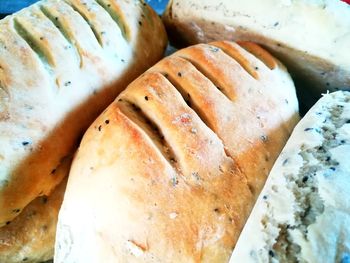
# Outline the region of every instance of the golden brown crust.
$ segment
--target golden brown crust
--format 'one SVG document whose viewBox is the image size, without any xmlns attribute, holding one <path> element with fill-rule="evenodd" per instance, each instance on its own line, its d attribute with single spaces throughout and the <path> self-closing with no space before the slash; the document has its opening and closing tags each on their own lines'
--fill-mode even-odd
<svg viewBox="0 0 350 263">
<path fill-rule="evenodd" d="M 161 61 L 128 86 L 86 132 L 73 164 L 63 206 L 60 212 L 56 244 L 55 262 L 73 262 L 78 259 L 87 262 L 101 261 L 142 262 L 226 262 L 229 257 L 244 223 L 273 163 L 298 119 L 297 102 L 293 83 L 284 68 L 276 61 L 273 70 L 235 43 L 217 42 L 210 45 L 198 45 L 184 49 Z"/>
<path fill-rule="evenodd" d="M 87 1 L 70 0 L 64 1 L 51 0 L 38 3 L 0 22 L 0 199 L 0 227 L 16 217 L 18 209 L 22 209 L 36 197 L 49 194 L 62 179 L 55 172 L 62 159 L 74 151 L 82 133 L 98 115 L 134 78 L 161 58 L 166 45 L 166 35 L 162 24 L 156 13 L 148 6 L 141 1 L 111 0 Z"/>
<path fill-rule="evenodd" d="M 295 106 L 295 101 L 288 105 L 286 99 L 295 96 L 289 90 L 293 91 L 292 84 L 284 91 L 277 87 L 288 79 L 285 74 L 277 77 L 279 71 L 284 71 L 283 65 L 277 68 L 277 60 L 270 56 L 269 64 L 274 63 L 276 70 L 276 75 L 263 63 L 234 43 L 226 42 L 213 42 L 212 46 L 200 45 L 186 49 L 174 55 L 174 58 L 166 59 L 156 65 L 155 70 L 169 71 L 163 64 L 170 63 L 165 61 L 184 58 L 188 61 L 174 62 L 168 68 L 172 68 L 170 76 L 184 88 L 184 92 L 188 94 L 188 87 L 195 86 L 207 89 L 199 94 L 198 88 L 192 89 L 190 96 L 197 103 L 196 107 L 208 124 L 224 143 L 227 154 L 233 158 L 243 170 L 254 193 L 259 193 L 264 183 L 268 173 L 278 155 L 279 151 L 288 137 L 296 121 L 296 116 L 291 115 Z M 186 66 L 191 68 L 196 75 L 195 79 L 202 82 L 194 84 L 187 82 L 192 81 L 192 75 L 182 84 L 183 80 L 176 75 L 179 72 L 185 71 Z M 212 79 L 212 83 L 198 72 L 189 62 L 191 62 Z M 241 64 L 231 57 L 234 52 L 241 60 Z M 237 140 L 243 135 L 245 139 Z M 288 123 L 288 119 L 292 119 L 292 123 Z M 262 100 L 263 92 L 266 97 Z M 281 112 L 275 111 L 278 107 Z M 272 133 L 274 128 L 277 134 Z M 258 162 L 260 165 L 251 165 Z M 215 47 L 221 47 L 215 51 Z M 244 68 L 250 68 L 249 72 Z M 222 94 L 217 88 L 221 88 Z M 267 95 L 271 93 L 276 96 Z"/>
<path fill-rule="evenodd" d="M 301 87 L 300 98 L 307 107 L 311 107 L 325 91 L 350 90 L 349 56 L 346 48 L 350 42 L 350 20 L 345 18 L 350 16 L 350 11 L 342 1 L 336 1 L 328 0 L 314 3 L 306 0 L 292 1 L 267 0 L 263 2 L 256 0 L 247 0 L 242 3 L 230 0 L 217 1 L 203 0 L 170 0 L 163 16 L 163 21 L 169 34 L 169 38 L 180 46 L 185 46 L 200 43 L 206 43 L 217 40 L 244 41 L 250 41 L 260 44 L 269 50 L 287 66 L 297 84 Z"/>
<path fill-rule="evenodd" d="M 46 261 L 53 258 L 54 251 L 54 244 L 58 214 L 62 202 L 67 180 L 67 178 L 71 162 L 71 157 L 63 162 L 58 168 L 56 173 L 65 178 L 54 190 L 50 196 L 42 196 L 37 198 L 27 205 L 13 221 L 7 225 L 0 228 L 0 262 L 12 263 L 23 262 L 33 262 L 33 263 Z"/>
</svg>

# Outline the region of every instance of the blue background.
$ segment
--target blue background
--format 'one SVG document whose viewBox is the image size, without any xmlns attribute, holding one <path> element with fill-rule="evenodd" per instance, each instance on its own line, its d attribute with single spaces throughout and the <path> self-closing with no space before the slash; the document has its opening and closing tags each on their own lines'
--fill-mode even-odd
<svg viewBox="0 0 350 263">
<path fill-rule="evenodd" d="M 38 1 L 39 0 L 0 0 L 0 18 L 6 15 L 6 14 L 10 14 L 13 13 Z M 157 13 L 161 14 L 165 8 L 166 4 L 167 4 L 168 0 L 144 0 L 148 3 L 157 11 Z"/>
</svg>

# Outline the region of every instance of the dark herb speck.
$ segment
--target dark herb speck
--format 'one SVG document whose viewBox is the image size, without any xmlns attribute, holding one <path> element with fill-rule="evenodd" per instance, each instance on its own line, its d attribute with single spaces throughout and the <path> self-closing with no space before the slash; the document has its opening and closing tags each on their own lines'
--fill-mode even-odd
<svg viewBox="0 0 350 263">
<path fill-rule="evenodd" d="M 178 180 L 177 177 L 174 176 L 171 180 L 172 185 L 175 186 L 178 184 Z"/>
<path fill-rule="evenodd" d="M 46 196 L 43 196 L 42 199 L 42 203 L 45 204 L 47 203 L 48 199 Z"/>
<path fill-rule="evenodd" d="M 263 142 L 266 142 L 268 140 L 268 136 L 266 135 L 261 135 L 260 137 Z"/>
<path fill-rule="evenodd" d="M 325 151 L 324 147 L 322 146 L 321 146 L 316 149 L 319 151 Z"/>
</svg>

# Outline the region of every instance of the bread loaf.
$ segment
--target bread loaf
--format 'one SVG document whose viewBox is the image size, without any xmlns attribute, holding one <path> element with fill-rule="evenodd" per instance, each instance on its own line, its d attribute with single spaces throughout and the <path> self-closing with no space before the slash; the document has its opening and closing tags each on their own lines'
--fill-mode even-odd
<svg viewBox="0 0 350 263">
<path fill-rule="evenodd" d="M 16 217 L 27 204 L 39 196 L 48 195 L 63 178 L 55 173 L 63 158 L 73 152 L 83 132 L 106 106 L 113 101 L 118 93 L 125 88 L 130 81 L 160 59 L 166 45 L 166 35 L 160 20 L 153 10 L 142 1 L 112 0 L 46 0 L 36 4 L 2 20 L 0 24 L 0 226 L 5 225 Z"/>
<path fill-rule="evenodd" d="M 347 263 L 350 259 L 350 168 L 349 164 L 350 148 L 350 92 L 344 92 L 338 91 L 324 96 L 306 115 L 296 127 L 289 140 L 275 164 L 238 241 L 230 262 L 306 262 L 310 263 L 323 262 L 327 263 L 336 262 Z"/>
<path fill-rule="evenodd" d="M 161 61 L 132 83 L 97 119 L 86 132 L 73 163 L 62 207 L 59 216 L 55 249 L 55 263 L 87 262 L 227 262 L 240 232 L 269 171 L 298 119 L 298 106 L 293 83 L 285 68 L 268 53 L 255 44 L 243 42 L 241 46 L 231 42 L 216 42 L 186 48 Z M 245 50 L 246 45 L 250 47 L 251 53 Z"/>
<path fill-rule="evenodd" d="M 232 0 L 213 1 L 209 0 L 170 0 L 164 18 L 165 23 L 171 33 L 178 39 L 179 38 L 187 44 L 193 44 L 201 42 L 209 42 L 215 40 L 241 40 L 257 42 L 267 48 L 282 61 L 298 80 L 302 81 L 304 85 L 309 85 L 311 89 L 303 92 L 320 96 L 321 92 L 343 88 L 350 89 L 350 54 L 348 50 L 350 43 L 350 7 L 345 3 L 338 0 L 316 0 L 312 1 L 304 0 L 246 0 L 242 1 Z M 310 97 L 311 94 L 303 94 L 304 97 Z"/>
<path fill-rule="evenodd" d="M 71 162 L 71 158 L 67 158 L 63 162 L 57 169 L 57 174 L 60 174 L 64 178 L 49 196 L 44 196 L 38 197 L 28 204 L 18 216 L 11 222 L 7 225 L 0 228 L 0 262 L 5 263 L 17 263 L 21 262 L 32 263 L 36 263 L 46 261 L 53 258 L 54 250 L 54 245 L 58 215 L 59 210 L 62 202 L 67 181 L 67 177 Z"/>
</svg>

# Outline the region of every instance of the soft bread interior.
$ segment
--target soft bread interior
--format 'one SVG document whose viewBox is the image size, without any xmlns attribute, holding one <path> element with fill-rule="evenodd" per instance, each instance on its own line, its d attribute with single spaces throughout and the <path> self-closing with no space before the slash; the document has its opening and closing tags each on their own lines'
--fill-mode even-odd
<svg viewBox="0 0 350 263">
<path fill-rule="evenodd" d="M 350 216 L 349 195 L 349 173 L 350 169 L 348 159 L 350 148 L 349 144 L 350 140 L 350 93 L 338 91 L 330 94 L 325 94 L 305 116 L 296 127 L 288 142 L 274 166 L 242 233 L 231 258 L 231 262 L 267 262 L 271 261 L 286 262 L 318 262 L 321 257 L 323 262 L 346 262 L 349 257 L 350 246 L 349 231 Z"/>
</svg>

